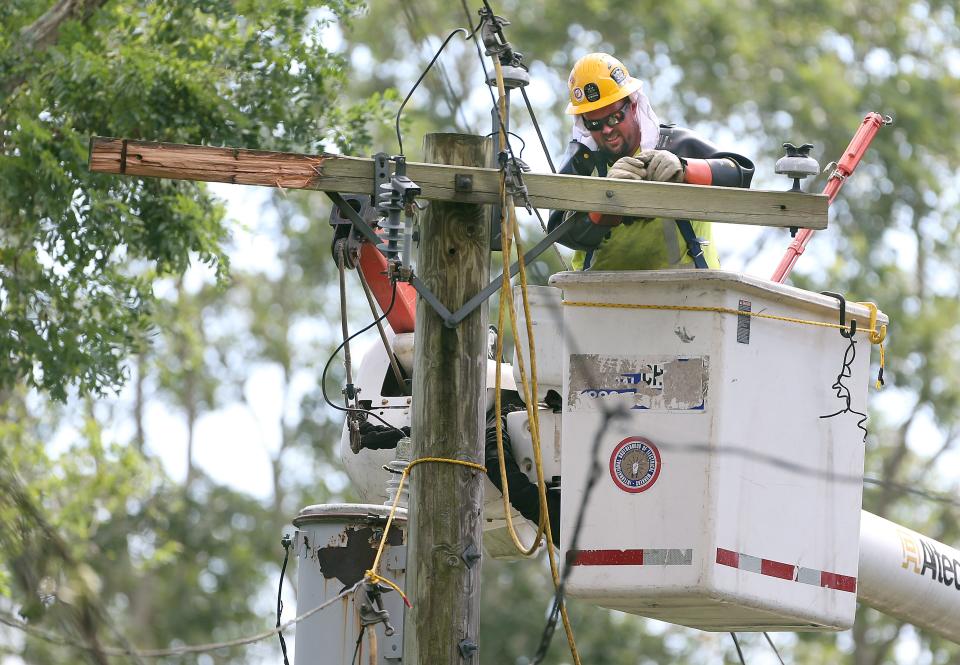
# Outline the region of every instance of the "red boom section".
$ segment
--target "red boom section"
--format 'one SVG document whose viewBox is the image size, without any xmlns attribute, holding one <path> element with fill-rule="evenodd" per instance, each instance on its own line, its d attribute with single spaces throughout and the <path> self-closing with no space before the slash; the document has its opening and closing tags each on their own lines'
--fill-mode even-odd
<svg viewBox="0 0 960 665">
<path fill-rule="evenodd" d="M 827 182 L 822 193 L 828 196 L 829 205 L 833 202 L 848 176 L 853 173 L 879 129 L 888 122 L 880 114 L 872 112 L 867 114 Z M 793 268 L 798 258 L 802 254 L 814 231 L 810 229 L 802 229 L 791 243 L 771 279 L 773 282 L 783 283 Z"/>
<path fill-rule="evenodd" d="M 360 249 L 359 266 L 371 289 L 382 311 L 387 311 L 390 307 L 393 291 L 393 285 L 386 276 L 387 266 L 386 258 L 376 247 L 369 243 L 363 243 Z M 407 282 L 397 282 L 396 289 L 396 298 L 392 308 L 387 315 L 387 321 L 396 334 L 414 332 L 416 306 L 416 290 Z"/>
</svg>

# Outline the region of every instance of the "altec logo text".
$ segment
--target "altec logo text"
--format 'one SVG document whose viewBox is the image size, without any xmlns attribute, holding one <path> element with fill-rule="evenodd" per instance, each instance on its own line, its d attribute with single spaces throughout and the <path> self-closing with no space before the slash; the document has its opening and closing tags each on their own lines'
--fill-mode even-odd
<svg viewBox="0 0 960 665">
<path fill-rule="evenodd" d="M 960 560 L 941 553 L 935 545 L 906 531 L 898 531 L 903 551 L 903 558 L 902 567 L 923 576 L 929 571 L 932 579 L 960 592 Z"/>
</svg>

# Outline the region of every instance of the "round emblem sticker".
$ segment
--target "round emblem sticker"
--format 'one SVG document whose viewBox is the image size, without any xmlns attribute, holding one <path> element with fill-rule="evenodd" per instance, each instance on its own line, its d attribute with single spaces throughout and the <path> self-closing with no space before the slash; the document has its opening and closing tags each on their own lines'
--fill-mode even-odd
<svg viewBox="0 0 960 665">
<path fill-rule="evenodd" d="M 580 87 L 575 87 L 573 90 L 573 95 L 576 101 L 580 102 L 583 98 L 583 92 Z"/>
<path fill-rule="evenodd" d="M 620 442 L 613 450 L 610 460 L 610 473 L 615 484 L 624 491 L 631 493 L 637 493 L 645 491 L 654 485 L 659 476 L 661 468 L 661 458 L 658 448 L 649 440 L 642 437 L 630 437 Z"/>
</svg>

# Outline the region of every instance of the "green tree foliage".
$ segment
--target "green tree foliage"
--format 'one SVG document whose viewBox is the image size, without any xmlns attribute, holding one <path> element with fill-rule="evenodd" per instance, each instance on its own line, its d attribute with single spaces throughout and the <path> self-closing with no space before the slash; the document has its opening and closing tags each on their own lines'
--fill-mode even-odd
<svg viewBox="0 0 960 665">
<path fill-rule="evenodd" d="M 195 259 L 214 268 L 222 278 L 227 265 L 221 244 L 228 235 L 219 206 L 201 184 L 92 175 L 86 168 L 88 138 L 95 134 L 189 143 L 304 151 L 338 147 L 351 152 L 369 140 L 368 120 L 382 112 L 381 96 L 356 101 L 353 105 L 334 103 L 344 83 L 343 61 L 322 44 L 323 28 L 356 10 L 354 0 L 257 2 L 150 0 L 63 0 L 59 1 L 11 0 L 0 8 L 0 318 L 0 389 L 24 382 L 63 400 L 71 384 L 86 392 L 102 392 L 123 382 L 123 358 L 137 343 L 152 301 L 151 275 L 180 274 Z"/>
<path fill-rule="evenodd" d="M 230 639 L 261 631 L 268 622 L 279 569 L 281 528 L 300 506 L 324 500 L 345 483 L 331 466 L 338 431 L 312 389 L 329 348 L 326 319 L 336 303 L 330 296 L 329 228 L 307 197 L 279 198 L 263 212 L 282 219 L 275 230 L 279 271 L 239 271 L 227 278 L 229 234 L 223 208 L 203 184 L 89 175 L 86 168 L 87 141 L 91 134 L 308 152 L 329 149 L 357 152 L 369 149 L 372 126 L 390 110 L 393 93 L 337 102 L 345 81 L 344 61 L 324 46 L 325 30 L 356 12 L 354 1 L 196 2 L 129 0 L 14 1 L 0 8 L 0 413 L 0 614 L 26 619 L 32 628 L 54 633 L 54 642 L 5 630 L 0 654 L 13 654 L 27 663 L 108 662 L 104 653 L 67 644 L 159 647 Z M 189 456 L 186 483 L 168 477 L 155 454 L 169 443 L 146 429 L 148 408 L 167 403 L 167 422 L 182 421 L 191 441 L 204 412 L 243 401 L 253 370 L 280 367 L 285 403 L 278 421 L 259 422 L 266 439 L 278 430 L 279 448 L 266 446 L 274 488 L 262 499 L 216 481 Z M 133 351 L 137 368 L 130 401 L 50 403 L 76 392 L 96 395 L 118 387 L 126 377 L 125 359 Z M 199 657 L 203 663 L 252 662 L 277 650 L 275 644 L 223 650 Z M 184 272 L 197 262 L 218 282 L 198 287 Z M 197 662 L 196 656 L 158 662 Z M 121 433 L 133 426 L 132 442 Z"/>
</svg>

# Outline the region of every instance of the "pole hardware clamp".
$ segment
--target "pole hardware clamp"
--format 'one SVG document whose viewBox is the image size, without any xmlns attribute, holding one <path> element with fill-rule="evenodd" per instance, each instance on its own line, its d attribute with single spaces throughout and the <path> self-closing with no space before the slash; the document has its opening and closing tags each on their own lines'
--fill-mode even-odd
<svg viewBox="0 0 960 665">
<path fill-rule="evenodd" d="M 383 608 L 381 596 L 384 592 L 389 591 L 389 587 L 365 580 L 357 591 L 360 595 L 359 614 L 361 626 L 367 626 L 384 623 L 384 632 L 386 636 L 391 636 L 395 633 L 395 629 L 389 622 L 390 616 L 388 611 Z"/>
<path fill-rule="evenodd" d="M 459 642 L 458 646 L 461 656 L 464 660 L 470 660 L 474 654 L 479 651 L 479 646 L 474 642 L 468 639 L 464 639 Z"/>
<path fill-rule="evenodd" d="M 503 170 L 505 179 L 505 189 L 508 195 L 512 197 L 515 201 L 520 200 L 528 213 L 532 214 L 532 206 L 530 202 L 527 187 L 523 182 L 522 174 L 531 171 L 531 167 L 522 160 L 516 157 L 510 157 L 506 151 L 501 151 L 498 155 L 498 160 L 501 170 Z"/>
<path fill-rule="evenodd" d="M 505 37 L 503 28 L 511 23 L 508 20 L 493 13 L 489 5 L 485 2 L 485 7 L 479 10 L 481 20 L 480 35 L 485 48 L 485 54 L 489 56 L 496 55 L 500 63 L 504 86 L 507 90 L 525 87 L 530 83 L 529 73 L 523 63 L 523 55 L 515 51 Z M 490 87 L 497 88 L 496 73 L 490 72 L 486 82 Z"/>
<path fill-rule="evenodd" d="M 474 543 L 472 542 L 467 545 L 462 554 L 461 557 L 468 569 L 472 568 L 481 558 L 481 554 Z"/>
</svg>

